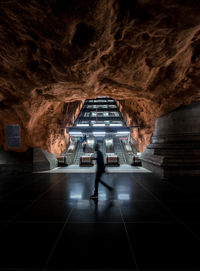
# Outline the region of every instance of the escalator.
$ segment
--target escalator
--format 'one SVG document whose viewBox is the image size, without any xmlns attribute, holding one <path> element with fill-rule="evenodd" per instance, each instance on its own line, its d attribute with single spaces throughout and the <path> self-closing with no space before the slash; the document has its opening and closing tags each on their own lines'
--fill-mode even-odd
<svg viewBox="0 0 200 271">
<path fill-rule="evenodd" d="M 94 155 L 94 151 L 96 142 L 94 138 L 91 137 L 87 139 L 86 144 L 85 151 L 84 153 L 83 148 L 81 142 L 78 143 L 78 145 L 74 159 L 73 164 L 79 165 L 82 166 L 91 166 L 93 165 L 93 161 L 92 158 Z"/>
<path fill-rule="evenodd" d="M 124 156 L 124 152 L 120 139 L 118 138 L 114 138 L 114 149 L 116 154 L 118 155 L 119 159 L 119 163 L 120 165 L 125 164 L 127 164 L 125 154 Z"/>
</svg>

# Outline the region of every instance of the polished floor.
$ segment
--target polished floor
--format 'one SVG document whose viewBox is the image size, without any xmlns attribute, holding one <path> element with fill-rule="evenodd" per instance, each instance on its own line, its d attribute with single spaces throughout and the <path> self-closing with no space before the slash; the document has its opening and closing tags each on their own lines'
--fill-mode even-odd
<svg viewBox="0 0 200 271">
<path fill-rule="evenodd" d="M 198 178 L 184 178 L 164 181 L 149 173 L 115 173 L 103 175 L 103 180 L 114 187 L 114 193 L 110 194 L 103 186 L 99 185 L 99 200 L 95 201 L 88 199 L 93 190 L 94 174 L 50 174 L 46 174 L 14 175 L 1 175 L 0 190 L 0 270 L 147 270 L 200 270 L 200 184 Z"/>
</svg>

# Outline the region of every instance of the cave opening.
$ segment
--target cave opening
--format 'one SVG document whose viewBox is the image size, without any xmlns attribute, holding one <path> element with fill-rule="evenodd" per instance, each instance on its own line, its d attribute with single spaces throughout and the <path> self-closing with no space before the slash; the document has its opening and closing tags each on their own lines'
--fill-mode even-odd
<svg viewBox="0 0 200 271">
<path fill-rule="evenodd" d="M 68 145 L 66 149 L 58 159 L 60 165 L 68 165 L 93 166 L 93 160 L 95 153 L 95 146 L 98 144 L 103 155 L 106 166 L 141 165 L 139 157 L 140 154 L 137 149 L 137 143 L 132 136 L 132 127 L 128 127 L 122 113 L 120 111 L 117 103 L 114 99 L 107 96 L 101 96 L 94 99 L 86 99 L 72 127 L 67 128 L 67 132 L 70 136 Z"/>
</svg>

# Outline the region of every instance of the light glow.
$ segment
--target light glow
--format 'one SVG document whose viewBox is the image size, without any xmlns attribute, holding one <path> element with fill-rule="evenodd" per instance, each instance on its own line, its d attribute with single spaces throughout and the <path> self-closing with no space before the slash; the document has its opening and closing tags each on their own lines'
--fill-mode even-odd
<svg viewBox="0 0 200 271">
<path fill-rule="evenodd" d="M 82 127 L 87 126 L 89 126 L 89 124 L 76 124 L 76 126 Z"/>
<path fill-rule="evenodd" d="M 106 125 L 104 124 L 100 124 L 94 123 L 93 126 L 97 126 L 102 127 Z"/>
<path fill-rule="evenodd" d="M 71 193 L 70 195 L 70 199 L 82 199 L 82 194 L 75 193 Z"/>
<path fill-rule="evenodd" d="M 118 199 L 121 200 L 130 200 L 130 195 L 126 193 L 119 193 L 118 195 Z"/>
<path fill-rule="evenodd" d="M 83 135 L 82 132 L 69 132 L 70 135 L 75 136 L 82 136 Z"/>
<path fill-rule="evenodd" d="M 101 131 L 103 132 L 93 132 L 93 135 L 96 136 L 105 136 L 105 132 Z"/>
<path fill-rule="evenodd" d="M 117 131 L 117 134 L 123 135 L 127 135 L 131 132 L 127 131 Z"/>
<path fill-rule="evenodd" d="M 118 124 L 120 123 L 116 124 L 111 123 L 110 126 L 122 126 L 122 124 Z"/>
</svg>

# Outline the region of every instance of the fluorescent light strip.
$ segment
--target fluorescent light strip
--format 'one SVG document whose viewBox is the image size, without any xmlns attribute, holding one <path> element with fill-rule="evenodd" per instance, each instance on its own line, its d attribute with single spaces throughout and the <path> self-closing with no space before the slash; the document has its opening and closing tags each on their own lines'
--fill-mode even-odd
<svg viewBox="0 0 200 271">
<path fill-rule="evenodd" d="M 89 126 L 89 124 L 77 124 L 75 125 L 80 127 L 83 126 L 81 127 L 88 126 Z"/>
<path fill-rule="evenodd" d="M 80 135 L 78 136 L 82 135 L 82 132 L 69 132 L 70 135 Z"/>
<path fill-rule="evenodd" d="M 102 127 L 106 125 L 104 124 L 93 124 L 93 126 L 101 126 Z"/>
<path fill-rule="evenodd" d="M 117 134 L 129 134 L 131 132 L 127 131 L 117 131 Z"/>
<path fill-rule="evenodd" d="M 122 124 L 110 124 L 110 126 L 122 126 Z"/>
<path fill-rule="evenodd" d="M 93 132 L 93 135 L 96 136 L 105 136 L 105 132 Z"/>
</svg>

